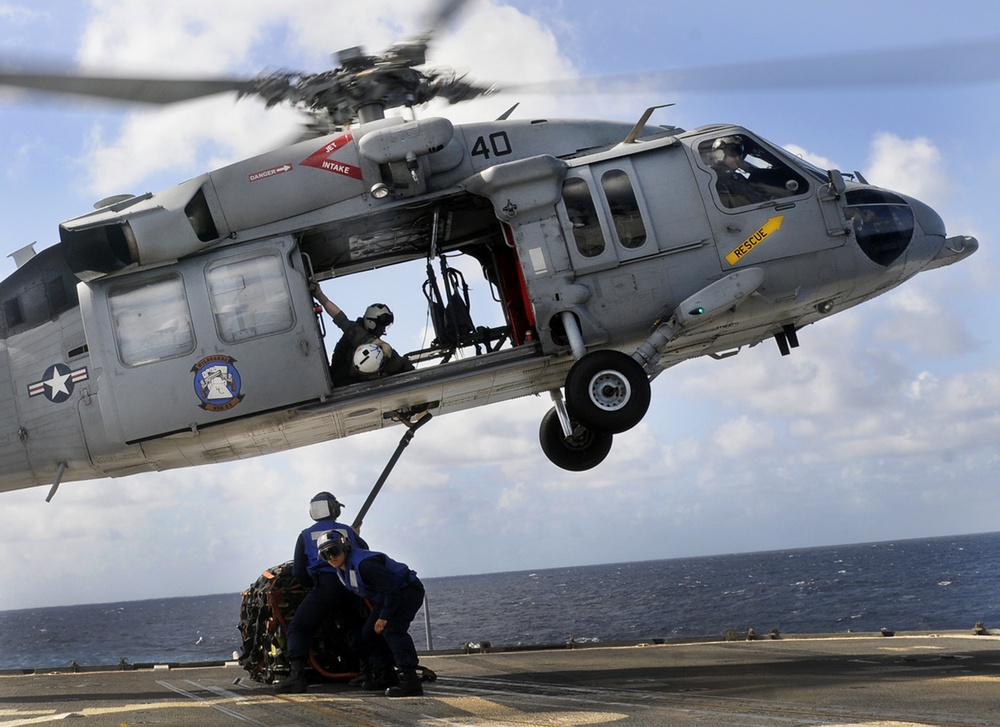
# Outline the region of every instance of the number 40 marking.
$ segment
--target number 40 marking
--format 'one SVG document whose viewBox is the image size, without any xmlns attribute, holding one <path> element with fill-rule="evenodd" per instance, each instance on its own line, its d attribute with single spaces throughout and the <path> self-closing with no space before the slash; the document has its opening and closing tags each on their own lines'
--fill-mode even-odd
<svg viewBox="0 0 1000 727">
<path fill-rule="evenodd" d="M 506 132 L 502 131 L 491 134 L 487 137 L 482 136 L 478 137 L 471 151 L 471 156 L 481 156 L 485 159 L 489 159 L 491 155 L 499 157 L 511 154 L 512 150 L 508 136 Z"/>
</svg>

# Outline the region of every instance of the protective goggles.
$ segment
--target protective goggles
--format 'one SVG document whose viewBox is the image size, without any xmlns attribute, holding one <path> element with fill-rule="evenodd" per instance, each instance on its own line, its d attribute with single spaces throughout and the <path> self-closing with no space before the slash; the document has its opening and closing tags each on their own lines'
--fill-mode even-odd
<svg viewBox="0 0 1000 727">
<path fill-rule="evenodd" d="M 337 543 L 324 547 L 319 553 L 321 559 L 326 560 L 337 557 L 345 553 L 347 549 L 344 545 Z"/>
</svg>

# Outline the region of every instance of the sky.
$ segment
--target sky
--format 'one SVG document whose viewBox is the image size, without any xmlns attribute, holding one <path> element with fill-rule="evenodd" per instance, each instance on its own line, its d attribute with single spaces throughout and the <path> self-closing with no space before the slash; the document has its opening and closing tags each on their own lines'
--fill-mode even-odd
<svg viewBox="0 0 1000 727">
<path fill-rule="evenodd" d="M 700 357 L 670 369 L 653 381 L 651 409 L 639 427 L 619 436 L 606 462 L 587 473 L 567 473 L 551 465 L 537 446 L 538 423 L 551 404 L 544 395 L 435 418 L 413 438 L 364 523 L 368 543 L 430 577 L 1000 531 L 1000 511 L 994 506 L 1000 424 L 1000 298 L 995 224 L 1000 82 L 922 84 L 941 56 L 925 58 L 911 49 L 932 45 L 961 49 L 987 39 L 1000 23 L 1000 5 L 990 0 L 943 3 L 885 0 L 881 2 L 651 3 L 646 0 L 474 0 L 436 38 L 430 64 L 468 70 L 472 78 L 510 84 L 611 75 L 633 80 L 613 93 L 500 95 L 460 106 L 417 109 L 418 116 L 446 115 L 457 123 L 496 118 L 517 101 L 516 118 L 564 117 L 636 121 L 647 106 L 669 103 L 652 121 L 687 128 L 723 121 L 740 124 L 822 166 L 861 171 L 871 183 L 913 195 L 938 210 L 951 233 L 977 236 L 981 250 L 963 263 L 921 275 L 895 291 L 800 331 L 800 348 L 783 358 L 770 340 L 721 362 Z M 329 489 L 345 504 L 344 520 L 352 520 L 404 432 L 394 428 L 251 460 L 109 480 L 65 483 L 49 504 L 45 487 L 0 494 L 0 560 L 6 568 L 0 610 L 241 591 L 267 567 L 289 560 L 313 493 Z M 43 59 L 89 70 L 165 76 L 254 75 L 266 69 L 324 70 L 336 50 L 361 44 L 373 52 L 424 30 L 433 3 L 402 0 L 272 2 L 268 0 L 108 0 L 0 1 L 0 58 L 17 64 Z M 57 226 L 110 194 L 157 191 L 217 167 L 278 146 L 295 134 L 295 113 L 222 97 L 156 109 L 0 92 L 0 166 L 4 256 L 34 240 L 41 249 L 58 240 Z M 352 316 L 376 291 L 398 314 L 388 339 L 401 351 L 422 346 L 422 267 L 328 282 L 324 289 Z M 879 50 L 909 54 L 905 82 L 889 87 L 864 85 L 867 69 L 850 63 L 851 55 Z M 651 70 L 717 67 L 724 90 L 670 89 L 643 76 Z M 0 275 L 14 271 L 13 261 L 0 255 Z M 841 85 L 811 83 L 839 74 Z"/>
</svg>

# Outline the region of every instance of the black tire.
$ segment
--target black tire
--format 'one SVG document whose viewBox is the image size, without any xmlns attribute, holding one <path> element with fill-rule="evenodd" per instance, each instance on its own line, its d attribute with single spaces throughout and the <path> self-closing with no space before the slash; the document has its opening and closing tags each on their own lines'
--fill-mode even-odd
<svg viewBox="0 0 1000 727">
<path fill-rule="evenodd" d="M 614 433 L 621 433 L 633 427 L 641 421 L 649 407 L 651 396 L 650 382 L 641 365 L 627 354 L 613 350 L 599 350 L 587 354 L 575 363 L 568 373 L 565 387 L 566 405 L 571 417 L 590 429 Z"/>
<path fill-rule="evenodd" d="M 574 433 L 570 438 L 565 437 L 555 408 L 553 406 L 542 419 L 539 430 L 539 438 L 542 450 L 553 464 L 565 470 L 578 472 L 591 469 L 601 463 L 607 456 L 613 444 L 613 435 L 607 432 L 593 431 L 581 425 L 575 425 Z"/>
</svg>

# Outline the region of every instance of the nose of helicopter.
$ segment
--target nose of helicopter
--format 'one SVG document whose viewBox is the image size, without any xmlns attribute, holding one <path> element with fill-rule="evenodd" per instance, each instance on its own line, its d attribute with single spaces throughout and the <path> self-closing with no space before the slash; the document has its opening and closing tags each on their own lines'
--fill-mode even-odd
<svg viewBox="0 0 1000 727">
<path fill-rule="evenodd" d="M 909 204 L 913 212 L 915 220 L 920 229 L 925 235 L 932 236 L 946 237 L 946 230 L 944 222 L 941 216 L 932 208 L 928 205 L 916 199 L 909 197 L 904 197 Z"/>
<path fill-rule="evenodd" d="M 943 219 L 932 207 L 912 197 L 871 187 L 848 190 L 845 214 L 852 222 L 858 246 L 870 260 L 883 267 L 891 266 L 906 277 L 922 269 L 929 269 L 953 263 L 973 253 L 979 246 L 974 238 L 963 236 L 948 238 Z"/>
<path fill-rule="evenodd" d="M 916 199 L 905 197 L 913 212 L 915 223 L 915 238 L 923 232 L 923 239 L 919 244 L 928 261 L 923 269 L 927 270 L 952 264 L 974 253 L 978 248 L 978 242 L 975 237 L 964 236 L 947 237 L 945 224 L 941 216 L 930 206 Z"/>
</svg>

